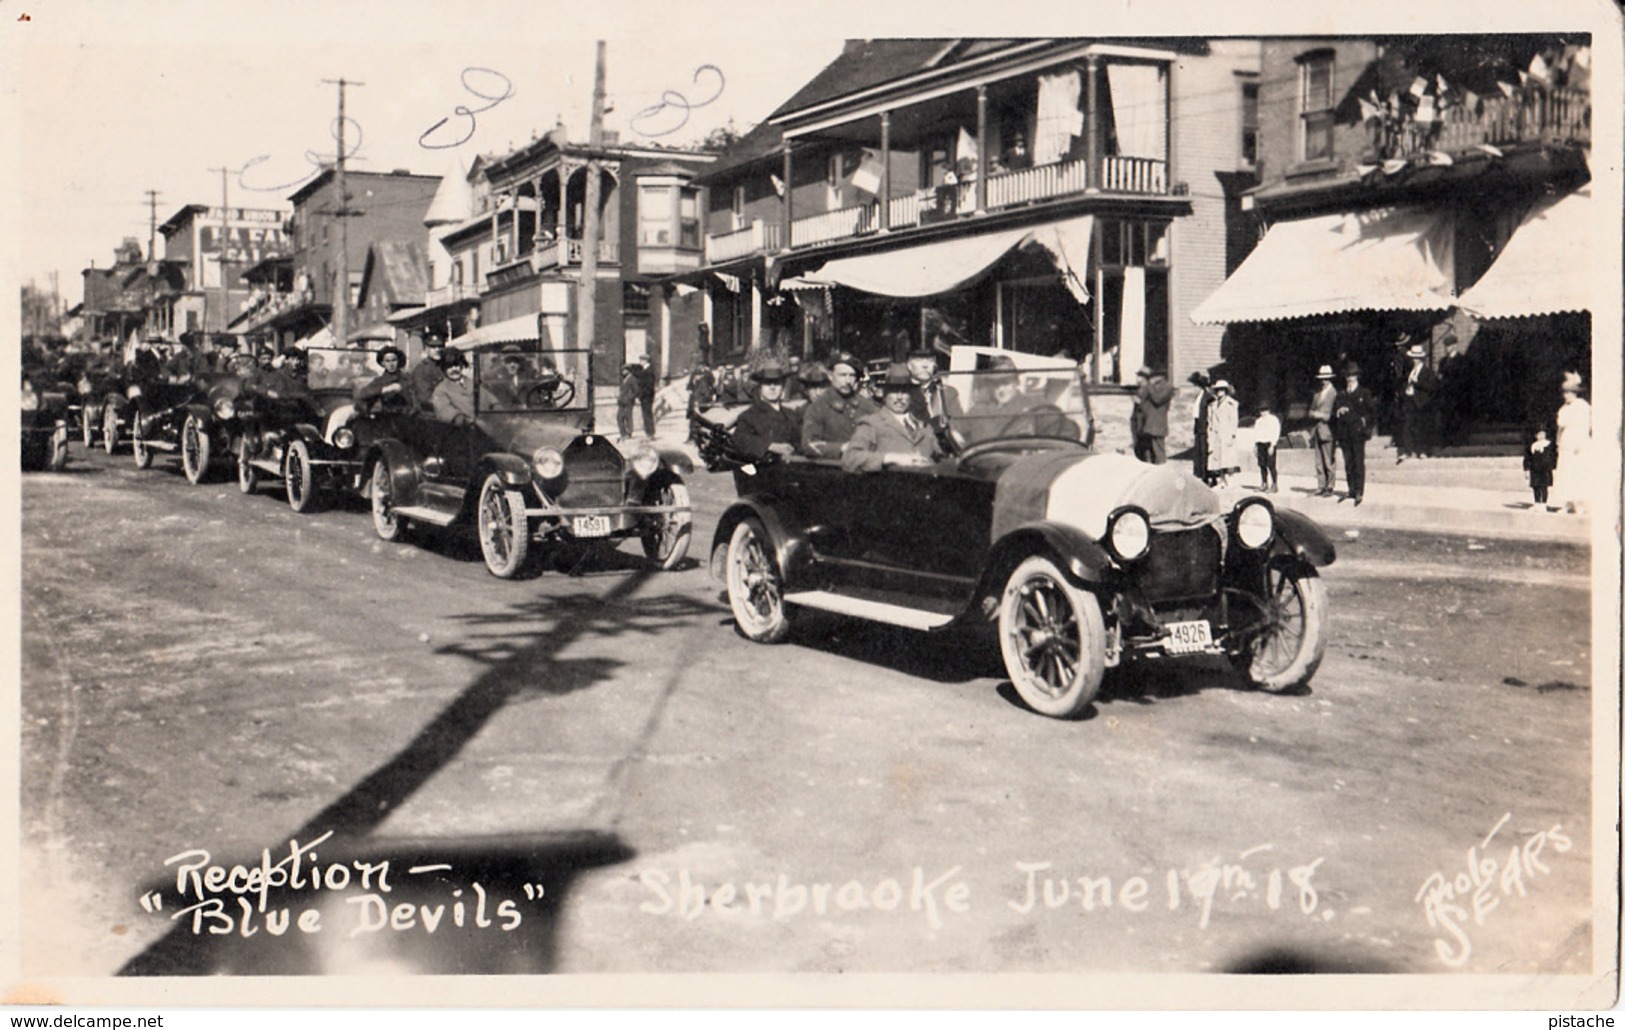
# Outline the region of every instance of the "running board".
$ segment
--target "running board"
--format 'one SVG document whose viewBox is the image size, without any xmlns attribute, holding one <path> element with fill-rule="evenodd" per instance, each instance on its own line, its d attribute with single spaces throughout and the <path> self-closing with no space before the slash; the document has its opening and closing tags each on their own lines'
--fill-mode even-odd
<svg viewBox="0 0 1625 1030">
<path fill-rule="evenodd" d="M 392 509 L 396 515 L 442 527 L 450 525 L 457 518 L 455 513 L 448 514 L 437 509 L 425 506 L 405 506 Z"/>
<path fill-rule="evenodd" d="M 953 616 L 851 597 L 824 591 L 808 591 L 783 595 L 785 602 L 843 615 L 847 615 L 923 631 L 937 629 L 953 621 Z"/>
</svg>

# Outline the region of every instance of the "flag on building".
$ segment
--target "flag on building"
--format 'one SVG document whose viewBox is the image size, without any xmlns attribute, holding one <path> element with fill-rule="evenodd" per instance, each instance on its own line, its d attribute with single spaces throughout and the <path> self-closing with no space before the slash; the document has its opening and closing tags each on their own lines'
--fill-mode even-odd
<svg viewBox="0 0 1625 1030">
<path fill-rule="evenodd" d="M 851 184 L 856 189 L 872 195 L 879 195 L 883 168 L 878 152 L 865 149 L 859 166 L 851 178 Z"/>
</svg>

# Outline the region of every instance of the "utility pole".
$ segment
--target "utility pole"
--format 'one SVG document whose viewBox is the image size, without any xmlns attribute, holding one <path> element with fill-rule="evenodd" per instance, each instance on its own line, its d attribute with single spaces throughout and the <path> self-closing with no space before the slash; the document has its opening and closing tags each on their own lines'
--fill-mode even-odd
<svg viewBox="0 0 1625 1030">
<path fill-rule="evenodd" d="M 335 166 L 335 186 L 338 196 L 338 217 L 340 221 L 340 250 L 338 279 L 334 300 L 334 334 L 336 346 L 344 347 L 347 343 L 349 306 L 348 261 L 349 257 L 347 219 L 350 215 L 346 183 L 345 90 L 347 86 L 362 86 L 366 84 L 342 78 L 336 80 L 324 78 L 323 82 L 338 85 L 338 149 Z"/>
<path fill-rule="evenodd" d="M 208 170 L 220 172 L 222 185 L 221 219 L 218 262 L 221 294 L 221 332 L 225 331 L 231 320 L 231 297 L 228 273 L 229 213 L 228 174 L 242 170 L 222 167 Z M 199 289 L 204 295 L 203 329 L 208 332 L 208 297 L 206 289 Z M 200 275 L 202 271 L 202 257 L 200 252 L 198 264 Z M 200 288 L 206 286 L 206 281 L 198 284 Z"/>
<path fill-rule="evenodd" d="M 157 261 L 155 251 L 157 226 L 156 219 L 156 202 L 159 195 L 157 191 L 149 190 L 144 191 L 149 200 L 150 207 L 148 261 Z"/>
<path fill-rule="evenodd" d="M 599 159 L 602 146 L 605 99 L 605 42 L 601 40 L 597 42 L 595 77 L 589 134 L 589 147 L 583 228 L 583 253 L 579 288 L 578 347 L 591 351 L 595 332 L 595 298 L 598 260 L 599 212 L 601 189 Z"/>
</svg>

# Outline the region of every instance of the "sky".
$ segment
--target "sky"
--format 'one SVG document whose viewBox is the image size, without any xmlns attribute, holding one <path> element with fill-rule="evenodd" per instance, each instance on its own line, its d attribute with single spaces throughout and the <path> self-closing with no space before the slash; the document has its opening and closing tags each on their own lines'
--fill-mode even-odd
<svg viewBox="0 0 1625 1030">
<path fill-rule="evenodd" d="M 689 143 L 731 120 L 741 132 L 762 119 L 838 54 L 846 37 L 989 35 L 1229 34 L 1476 30 L 1519 27 L 1525 4 L 1458 0 L 1421 7 L 1405 0 L 1264 5 L 1233 0 L 891 0 L 829 0 L 793 5 L 780 0 L 465 0 L 461 3 L 420 0 L 38 0 L 0 0 L 0 191 L 14 203 L 0 214 L 0 276 L 47 286 L 54 270 L 67 307 L 82 300 L 82 269 L 109 264 L 122 237 L 148 241 L 151 212 L 145 191 L 156 190 L 159 225 L 188 203 L 219 204 L 224 167 L 231 206 L 279 206 L 314 169 L 307 152 L 331 159 L 338 90 L 327 78 L 364 82 L 347 92 L 347 113 L 362 134 L 352 167 L 445 175 L 483 152 L 504 152 L 563 121 L 574 139 L 586 139 L 596 39 L 607 43 L 608 127 L 624 139 Z M 419 138 L 441 119 L 450 119 L 423 142 L 467 141 L 450 149 L 428 149 Z M 1549 4 L 1588 11 L 1609 0 L 1549 0 Z M 458 106 L 485 109 L 470 119 L 454 114 Z"/>
</svg>

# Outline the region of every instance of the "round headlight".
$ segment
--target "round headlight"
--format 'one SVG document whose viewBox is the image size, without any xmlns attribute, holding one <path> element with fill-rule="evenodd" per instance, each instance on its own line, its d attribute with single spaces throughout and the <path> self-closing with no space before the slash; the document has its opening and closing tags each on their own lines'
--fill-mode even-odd
<svg viewBox="0 0 1625 1030">
<path fill-rule="evenodd" d="M 215 402 L 213 410 L 216 417 L 223 420 L 228 420 L 234 417 L 235 413 L 235 402 L 230 398 L 220 398 Z"/>
<path fill-rule="evenodd" d="M 556 479 L 564 472 L 564 462 L 561 453 L 554 448 L 542 447 L 533 453 L 532 462 L 537 474 L 544 480 Z"/>
<path fill-rule="evenodd" d="M 653 475 L 658 469 L 660 464 L 660 458 L 658 453 L 654 448 L 644 444 L 635 451 L 631 460 L 633 470 L 641 478 L 646 479 Z"/>
<path fill-rule="evenodd" d="M 1118 511 L 1111 518 L 1107 528 L 1106 543 L 1115 558 L 1122 562 L 1131 562 L 1143 557 L 1149 548 L 1151 532 L 1149 520 L 1144 512 L 1135 508 L 1126 508 Z"/>
<path fill-rule="evenodd" d="M 1253 550 L 1261 549 L 1272 541 L 1274 532 L 1274 521 L 1273 510 L 1267 502 L 1253 500 L 1240 505 L 1235 514 L 1235 530 L 1237 538 L 1244 547 Z"/>
<path fill-rule="evenodd" d="M 354 446 L 355 442 L 355 434 L 349 427 L 341 427 L 334 432 L 332 441 L 335 447 L 340 449 L 347 450 Z"/>
</svg>

